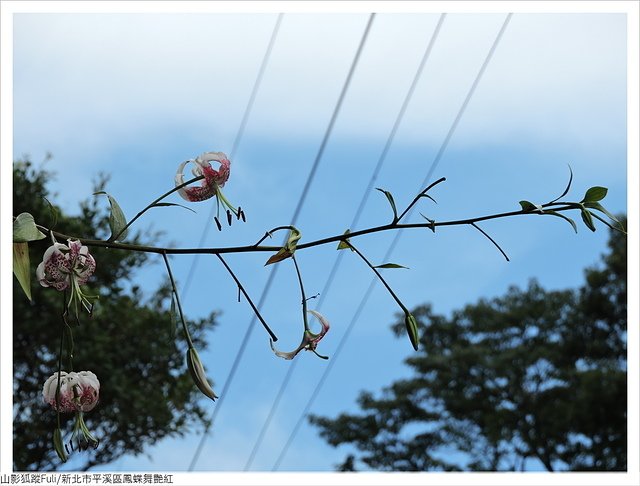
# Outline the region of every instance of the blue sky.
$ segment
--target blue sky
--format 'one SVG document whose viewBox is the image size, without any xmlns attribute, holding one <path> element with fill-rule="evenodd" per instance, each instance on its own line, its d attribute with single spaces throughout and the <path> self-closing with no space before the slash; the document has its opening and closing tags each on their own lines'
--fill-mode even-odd
<svg viewBox="0 0 640 486">
<path fill-rule="evenodd" d="M 35 162 L 52 152 L 47 168 L 56 172 L 56 202 L 72 213 L 92 191 L 91 180 L 102 170 L 113 175 L 107 188 L 129 217 L 172 184 L 178 163 L 206 151 L 230 151 L 277 14 L 99 14 L 19 14 L 14 17 L 14 157 L 29 154 Z M 439 221 L 519 209 L 519 199 L 542 203 L 557 197 L 565 187 L 570 163 L 575 176 L 570 198 L 580 200 L 585 189 L 598 184 L 610 188 L 604 205 L 615 213 L 627 209 L 627 38 L 625 14 L 515 13 L 433 176 L 448 178 L 433 193 L 439 203 L 422 202 L 419 210 Z M 248 222 L 209 233 L 208 247 L 251 243 L 272 227 L 289 223 L 367 21 L 367 13 L 286 13 L 241 143 L 234 157 L 225 195 L 245 210 Z M 476 230 L 461 227 L 404 233 L 391 260 L 411 268 L 384 273 L 407 307 L 431 302 L 436 312 L 445 313 L 481 298 L 501 295 L 511 285 L 525 286 L 532 277 L 551 290 L 580 285 L 584 268 L 597 262 L 605 247 L 607 232 L 601 227 L 595 234 L 581 226 L 577 235 L 560 219 L 532 217 L 495 221 L 482 225 L 511 256 L 509 264 Z M 305 241 L 340 233 L 349 226 L 438 18 L 438 14 L 378 13 L 297 224 Z M 507 13 L 448 14 L 376 184 L 393 192 L 400 208 L 406 205 L 418 190 Z M 257 326 L 195 470 L 242 471 L 289 364 L 273 356 L 265 333 Z M 413 351 L 406 339 L 394 340 L 389 329 L 399 308 L 379 285 L 374 291 L 311 412 L 331 416 L 356 409 L 355 400 L 361 389 L 375 391 L 410 372 L 401 362 Z M 222 389 L 252 314 L 245 302 L 236 303 L 236 288 L 216 260 L 201 258 L 183 305 L 191 318 L 216 310 L 222 312 L 203 359 L 218 392 Z M 269 471 L 327 363 L 304 352 L 252 468 Z M 321 310 L 333 325 L 318 351 L 332 356 L 372 277 L 354 255 L 346 255 Z M 299 294 L 292 265 L 283 262 L 262 312 L 279 337 L 279 349 L 294 349 L 300 338 Z M 193 434 L 179 440 L 167 439 L 138 457 L 124 457 L 104 470 L 186 470 L 201 436 Z M 197 246 L 213 202 L 196 203 L 197 215 L 177 209 L 156 210 L 141 218 L 138 226 L 162 229 L 176 246 Z M 311 427 L 304 424 L 281 465 L 284 471 L 330 471 L 349 449 L 330 449 Z M 299 253 L 307 294 L 321 292 L 336 256 L 334 244 Z M 228 256 L 228 260 L 256 302 L 272 269 L 263 267 L 265 254 Z M 368 200 L 359 228 L 388 222 L 391 213 L 384 197 L 376 191 Z M 357 241 L 372 261 L 380 263 L 394 235 L 376 234 Z M 138 275 L 141 283 L 153 290 L 165 275 L 157 263 Z M 191 257 L 175 257 L 172 264 L 180 285 L 187 279 Z"/>
</svg>

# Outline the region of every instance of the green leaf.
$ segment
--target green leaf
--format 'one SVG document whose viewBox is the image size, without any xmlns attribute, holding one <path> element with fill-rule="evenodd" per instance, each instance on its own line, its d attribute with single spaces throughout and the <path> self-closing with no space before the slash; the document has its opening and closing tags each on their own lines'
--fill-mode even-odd
<svg viewBox="0 0 640 486">
<path fill-rule="evenodd" d="M 565 189 L 562 194 L 552 201 L 550 203 L 554 203 L 563 197 L 567 194 L 571 186 L 573 177 L 573 173 L 570 165 L 569 164 L 570 177 L 567 185 Z"/>
<path fill-rule="evenodd" d="M 57 454 L 59 458 L 62 462 L 67 462 L 67 455 L 63 443 L 62 436 L 60 428 L 57 427 L 54 431 L 53 438 L 54 449 Z"/>
<path fill-rule="evenodd" d="M 123 231 L 127 224 L 126 218 L 122 210 L 116 200 L 110 195 L 104 191 L 100 191 L 93 194 L 96 195 L 107 195 L 111 207 L 111 211 L 109 221 L 110 228 L 112 233 L 108 241 L 116 241 L 116 239 L 121 240 L 126 237 L 127 231 Z"/>
<path fill-rule="evenodd" d="M 436 205 L 437 203 L 437 201 L 431 196 L 423 193 L 419 195 L 419 198 L 427 198 L 434 202 Z"/>
<path fill-rule="evenodd" d="M 297 228 L 293 227 L 290 230 L 288 239 L 285 247 L 293 254 L 295 251 L 298 242 L 301 238 L 301 232 Z"/>
<path fill-rule="evenodd" d="M 398 264 L 392 263 L 385 263 L 385 264 L 374 266 L 374 268 L 382 268 L 386 269 L 393 268 L 398 268 L 407 269 L 410 267 L 406 267 Z"/>
<path fill-rule="evenodd" d="M 194 382 L 202 393 L 214 401 L 218 398 L 215 394 L 206 377 L 205 371 L 195 348 L 192 347 L 187 350 L 187 362 L 189 371 Z"/>
<path fill-rule="evenodd" d="M 418 328 L 417 323 L 415 317 L 411 314 L 406 314 L 405 319 L 405 324 L 407 332 L 414 350 L 418 350 L 419 341 Z"/>
<path fill-rule="evenodd" d="M 27 297 L 31 301 L 32 299 L 30 285 L 30 265 L 28 245 L 26 242 L 13 242 L 13 272 L 21 286 Z"/>
<path fill-rule="evenodd" d="M 583 221 L 588 228 L 592 231 L 595 232 L 596 228 L 593 221 L 591 213 L 585 209 L 581 210 L 581 214 Z"/>
<path fill-rule="evenodd" d="M 613 226 L 613 225 L 603 218 L 597 214 L 595 213 L 591 213 L 591 216 L 594 217 L 600 221 L 613 230 L 616 231 L 626 234 L 626 232 L 623 227 L 621 223 L 618 223 L 618 227 Z"/>
<path fill-rule="evenodd" d="M 276 263 L 291 257 L 294 254 L 289 251 L 289 250 L 285 248 L 281 248 L 278 252 L 270 257 L 265 264 L 265 266 L 275 263 Z"/>
<path fill-rule="evenodd" d="M 196 211 L 191 208 L 188 207 L 180 204 L 174 203 L 163 202 L 159 202 L 154 204 L 150 207 L 166 207 L 175 206 L 183 208 L 188 210 L 194 213 L 196 213 Z"/>
<path fill-rule="evenodd" d="M 13 223 L 13 242 L 16 243 L 38 240 L 46 238 L 46 235 L 39 231 L 35 223 L 33 216 L 29 213 L 24 212 L 17 216 Z"/>
<path fill-rule="evenodd" d="M 602 187 L 598 186 L 594 186 L 587 190 L 586 194 L 581 202 L 585 203 L 589 202 L 590 203 L 596 202 L 604 199 L 609 189 Z"/>
<path fill-rule="evenodd" d="M 384 194 L 389 202 L 393 211 L 394 217 L 394 223 L 398 218 L 396 205 L 392 194 L 388 191 L 380 188 L 376 188 L 376 189 Z"/>
<path fill-rule="evenodd" d="M 171 305 L 169 313 L 170 315 L 170 336 L 172 340 L 175 339 L 178 323 L 176 311 L 176 307 L 175 298 L 172 293 L 171 301 Z"/>
<path fill-rule="evenodd" d="M 345 238 L 341 240 L 340 241 L 337 247 L 337 250 L 349 249 L 353 250 L 349 244 L 349 238 Z M 350 234 L 350 230 L 348 228 L 343 235 L 347 235 Z"/>
<path fill-rule="evenodd" d="M 420 213 L 421 216 L 430 223 L 429 229 L 431 229 L 435 234 L 435 220 L 429 218 L 424 215 L 425 214 Z"/>
<path fill-rule="evenodd" d="M 561 218 L 565 220 L 570 223 L 576 233 L 578 232 L 576 223 L 570 218 L 558 212 L 550 210 L 548 210 L 543 213 L 546 214 L 553 215 Z"/>
<path fill-rule="evenodd" d="M 50 229 L 54 229 L 57 224 L 58 220 L 58 215 L 59 211 L 46 197 L 42 197 L 48 205 L 50 212 L 52 221 L 50 225 Z"/>
<path fill-rule="evenodd" d="M 301 232 L 295 227 L 291 226 L 290 228 L 289 235 L 284 247 L 282 248 L 275 254 L 270 257 L 265 264 L 265 266 L 282 261 L 292 256 L 296 249 L 297 243 L 301 237 Z"/>
<path fill-rule="evenodd" d="M 520 207 L 521 205 L 522 210 L 527 211 L 537 211 L 542 212 L 542 209 L 541 205 L 537 205 L 525 200 L 521 200 L 523 201 L 519 201 Z"/>
<path fill-rule="evenodd" d="M 616 228 L 610 225 L 609 226 L 618 231 L 621 231 L 625 233 L 627 232 L 621 222 L 611 213 L 603 207 L 600 203 L 596 202 L 588 202 L 583 205 L 588 208 L 594 209 L 603 213 L 613 221 L 620 227 Z M 592 216 L 598 216 L 594 213 L 592 213 Z M 603 219 L 602 221 L 606 223 Z"/>
</svg>

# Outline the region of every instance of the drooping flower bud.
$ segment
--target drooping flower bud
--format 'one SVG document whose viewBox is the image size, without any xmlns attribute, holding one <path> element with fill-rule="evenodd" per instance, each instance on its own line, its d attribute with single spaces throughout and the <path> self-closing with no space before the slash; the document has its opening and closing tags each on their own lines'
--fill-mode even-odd
<svg viewBox="0 0 640 486">
<path fill-rule="evenodd" d="M 405 324 L 407 332 L 414 350 L 418 351 L 419 340 L 417 323 L 415 318 L 412 314 L 408 313 L 405 316 Z"/>
<path fill-rule="evenodd" d="M 207 380 L 205 371 L 198 354 L 195 348 L 192 347 L 187 350 L 187 365 L 193 381 L 202 393 L 214 401 L 218 398 Z"/>
</svg>

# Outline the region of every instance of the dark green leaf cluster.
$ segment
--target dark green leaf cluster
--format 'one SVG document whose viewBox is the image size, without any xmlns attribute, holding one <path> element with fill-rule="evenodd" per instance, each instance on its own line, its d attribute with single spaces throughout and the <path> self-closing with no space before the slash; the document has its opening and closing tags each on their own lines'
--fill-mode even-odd
<svg viewBox="0 0 640 486">
<path fill-rule="evenodd" d="M 84 467 L 112 462 L 125 453 L 141 454 L 146 447 L 165 437 L 182 435 L 207 423 L 207 411 L 200 404 L 201 393 L 193 385 L 185 361 L 184 337 L 180 329 L 176 332 L 170 316 L 171 292 L 168 283 L 155 291 L 145 289 L 144 293 L 130 281 L 150 257 L 142 252 L 124 252 L 95 247 L 91 251 L 97 262 L 96 272 L 87 285 L 90 291 L 101 294 L 92 317 L 82 316 L 80 324 L 72 323 L 74 335 L 74 365 L 76 370 L 92 370 L 101 382 L 100 401 L 96 408 L 84 416 L 87 425 L 103 443 L 98 449 L 78 453 L 85 460 Z M 16 470 L 52 470 L 60 465 L 51 443 L 56 424 L 56 414 L 42 400 L 42 384 L 57 368 L 57 356 L 61 329 L 62 293 L 41 286 L 32 278 L 33 303 L 28 301 L 14 280 L 14 314 L 14 466 Z M 47 183 L 52 176 L 26 160 L 14 164 L 14 209 L 16 213 L 29 212 L 39 222 L 52 225 L 54 215 L 47 200 Z M 65 215 L 57 207 L 57 231 L 92 238 L 106 239 L 111 233 L 109 209 L 93 198 L 81 204 L 81 213 L 76 216 Z M 205 333 L 213 328 L 215 314 L 205 318 L 189 322 L 193 340 L 200 350 L 206 349 Z M 47 239 L 29 242 L 33 276 L 45 250 L 52 243 Z M 129 236 L 129 241 L 150 244 L 158 239 L 159 234 L 139 233 Z M 62 415 L 62 430 L 69 431 L 73 416 Z M 101 176 L 95 191 L 103 190 L 106 178 Z"/>
<path fill-rule="evenodd" d="M 627 468 L 626 279 L 626 239 L 624 234 L 611 230 L 610 251 L 604 258 L 604 264 L 587 270 L 585 284 L 576 290 L 546 291 L 534 281 L 524 290 L 513 287 L 503 297 L 481 301 L 454 312 L 451 317 L 434 314 L 429 305 L 413 310 L 413 314 L 420 323 L 420 351 L 406 360 L 414 373 L 411 378 L 394 382 L 377 398 L 365 391 L 359 398 L 360 414 L 341 414 L 335 419 L 317 416 L 310 418 L 331 445 L 352 444 L 358 453 L 348 456 L 338 469 L 353 470 L 358 466 L 383 471 L 430 470 L 523 470 L 540 467 L 550 470 L 597 471 L 621 471 Z M 405 323 L 401 321 L 392 327 L 398 336 L 405 335 Z"/>
</svg>

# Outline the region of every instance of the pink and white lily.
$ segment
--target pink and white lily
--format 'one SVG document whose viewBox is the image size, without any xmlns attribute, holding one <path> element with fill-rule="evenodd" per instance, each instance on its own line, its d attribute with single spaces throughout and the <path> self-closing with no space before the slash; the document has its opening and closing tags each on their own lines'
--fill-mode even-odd
<svg viewBox="0 0 640 486">
<path fill-rule="evenodd" d="M 95 374 L 89 371 L 73 372 L 68 372 L 61 371 L 58 375 L 57 371 L 47 379 L 43 387 L 43 395 L 44 401 L 53 407 L 56 411 L 64 413 L 78 411 L 87 412 L 92 410 L 98 402 L 99 397 L 100 383 Z"/>
<path fill-rule="evenodd" d="M 59 291 L 70 290 L 70 299 L 67 305 L 69 307 L 75 303 L 77 316 L 78 312 L 77 306 L 79 302 L 90 314 L 92 309 L 92 300 L 98 297 L 88 295 L 83 292 L 80 286 L 85 284 L 94 272 L 96 267 L 96 263 L 87 246 L 82 245 L 79 240 L 69 239 L 67 245 L 56 242 L 45 251 L 42 261 L 36 269 L 36 275 L 42 287 L 52 287 Z"/>
<path fill-rule="evenodd" d="M 93 410 L 97 404 L 99 399 L 100 382 L 94 373 L 89 371 L 69 372 L 60 371 L 55 373 L 47 379 L 43 387 L 43 395 L 44 401 L 53 407 L 59 413 L 76 412 L 75 420 L 69 443 L 63 447 L 61 433 L 59 427 L 54 433 L 54 447 L 61 460 L 66 461 L 66 453 L 74 449 L 74 440 L 77 448 L 83 451 L 89 447 L 97 448 L 99 442 L 88 429 L 83 418 L 83 413 Z"/>
<path fill-rule="evenodd" d="M 176 187 L 184 184 L 184 169 L 187 163 L 193 163 L 192 174 L 196 177 L 202 176 L 204 177 L 199 186 L 181 187 L 178 191 L 181 197 L 190 202 L 197 202 L 206 200 L 216 196 L 218 205 L 218 214 L 216 218 L 216 222 L 220 230 L 220 225 L 218 219 L 220 202 L 227 210 L 228 220 L 231 224 L 231 213 L 238 218 L 242 217 L 244 220 L 244 214 L 240 208 L 236 209 L 225 197 L 221 189 L 229 179 L 231 163 L 224 152 L 205 152 L 197 157 L 183 162 L 179 165 L 175 177 L 175 183 Z M 212 167 L 211 162 L 219 162 L 217 170 Z"/>
</svg>

